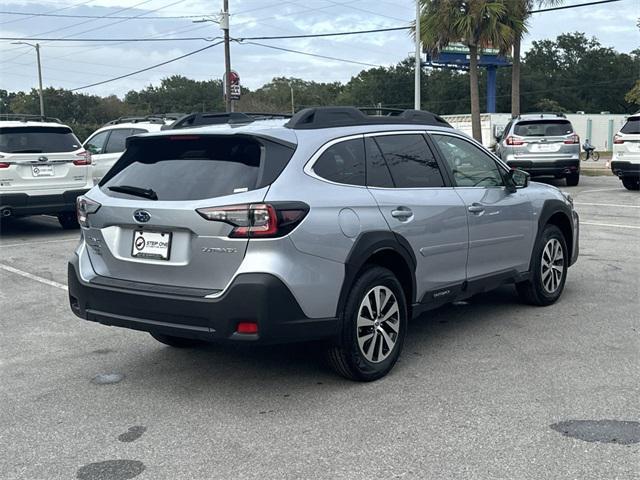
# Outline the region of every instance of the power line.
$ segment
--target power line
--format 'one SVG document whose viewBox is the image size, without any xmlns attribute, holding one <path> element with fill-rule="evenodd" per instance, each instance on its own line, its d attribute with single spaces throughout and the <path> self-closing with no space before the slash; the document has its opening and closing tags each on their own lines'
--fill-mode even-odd
<svg viewBox="0 0 640 480">
<path fill-rule="evenodd" d="M 108 83 L 118 80 L 122 79 L 142 73 L 156 68 L 182 59 L 196 54 L 214 47 L 222 43 L 222 41 L 218 41 L 220 42 L 215 43 L 174 58 L 168 60 L 145 68 L 109 79 L 69 90 L 71 92 L 80 90 Z"/>
<path fill-rule="evenodd" d="M 104 18 L 115 19 L 138 20 L 165 20 L 188 19 L 196 19 L 210 16 L 209 14 L 195 15 L 169 16 L 154 16 L 150 17 L 132 16 L 109 16 L 105 17 L 104 15 L 82 15 L 43 13 L 22 12 L 6 11 L 0 11 L 0 14 L 20 16 L 37 17 L 73 18 L 90 19 L 100 19 Z M 73 7 L 65 7 L 69 9 Z"/>
<path fill-rule="evenodd" d="M 291 49 L 273 46 L 260 43 L 257 42 L 245 41 L 239 44 L 244 45 L 255 45 L 267 48 L 286 52 L 299 54 L 314 57 L 337 61 L 341 62 L 354 64 L 372 67 L 382 67 L 382 65 L 363 62 L 358 61 L 317 54 Z"/>
<path fill-rule="evenodd" d="M 60 8 L 58 8 L 44 12 L 45 15 L 48 14 L 59 11 L 68 10 L 66 9 L 75 8 L 90 3 L 95 0 L 86 0 L 79 3 L 72 5 Z M 19 22 L 26 20 L 28 18 L 19 18 L 17 19 L 9 20 L 1 22 L 0 21 L 0 25 Z M 16 15 L 25 15 L 28 17 L 33 17 L 41 15 L 39 14 L 26 14 L 16 13 Z M 4 11 L 0 13 L 5 13 Z M 11 12 L 6 12 L 9 13 Z"/>
<path fill-rule="evenodd" d="M 330 37 L 335 36 L 342 36 L 363 34 L 394 31 L 407 30 L 413 27 L 409 26 L 405 26 L 403 27 L 395 27 L 375 29 L 343 32 L 326 33 L 322 34 L 305 34 L 295 35 L 273 36 L 251 37 L 239 37 L 236 39 L 240 41 L 251 40 L 262 40 L 285 39 L 308 38 Z"/>
<path fill-rule="evenodd" d="M 529 13 L 539 13 L 551 11 L 568 9 L 582 7 L 609 3 L 616 2 L 622 0 L 601 0 L 595 1 L 585 3 L 570 5 L 554 7 L 543 9 L 533 10 Z"/>
</svg>

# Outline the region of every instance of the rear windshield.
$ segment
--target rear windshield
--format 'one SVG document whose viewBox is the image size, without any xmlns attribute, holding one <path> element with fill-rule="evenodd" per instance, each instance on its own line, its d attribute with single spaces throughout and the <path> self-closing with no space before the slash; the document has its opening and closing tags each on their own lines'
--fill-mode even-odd
<svg viewBox="0 0 640 480">
<path fill-rule="evenodd" d="M 522 121 L 516 124 L 514 128 L 514 134 L 518 136 L 533 136 L 537 137 L 552 136 L 565 136 L 573 133 L 573 129 L 571 123 L 567 120 L 534 120 L 530 121 Z"/>
<path fill-rule="evenodd" d="M 264 187 L 274 181 L 289 161 L 294 151 L 292 147 L 266 140 L 240 136 L 168 136 L 141 138 L 131 142 L 125 153 L 100 184 L 102 191 L 111 196 L 135 198 L 128 194 L 114 191 L 108 187 L 130 187 L 153 191 L 159 200 L 197 200 L 245 192 Z"/>
<path fill-rule="evenodd" d="M 5 128 L 0 128 L 0 151 L 7 153 L 43 153 L 70 152 L 81 148 L 81 144 L 75 136 L 70 128 L 66 127 L 7 127 Z"/>
<path fill-rule="evenodd" d="M 632 117 L 628 119 L 626 124 L 621 128 L 620 132 L 624 134 L 640 134 L 640 117 Z"/>
</svg>

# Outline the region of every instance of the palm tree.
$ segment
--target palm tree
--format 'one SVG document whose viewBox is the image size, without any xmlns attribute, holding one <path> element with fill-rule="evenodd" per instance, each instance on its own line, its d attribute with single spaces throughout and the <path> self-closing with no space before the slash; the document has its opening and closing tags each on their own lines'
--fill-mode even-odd
<svg viewBox="0 0 640 480">
<path fill-rule="evenodd" d="M 435 54 L 450 43 L 461 42 L 469 48 L 470 58 L 469 72 L 470 84 L 472 124 L 472 136 L 478 141 L 482 141 L 480 121 L 480 110 L 478 76 L 478 55 L 482 48 L 489 46 L 497 48 L 503 53 L 507 52 L 513 44 L 515 28 L 520 28 L 520 18 L 508 16 L 514 11 L 505 4 L 510 0 L 420 0 L 421 8 L 421 40 L 426 49 Z"/>
<path fill-rule="evenodd" d="M 510 11 L 509 18 L 519 18 L 519 23 L 512 26 L 514 36 L 513 41 L 512 87 L 511 90 L 511 112 L 514 117 L 520 114 L 520 70 L 521 63 L 520 59 L 521 49 L 521 44 L 523 37 L 527 32 L 527 23 L 534 7 L 554 6 L 563 3 L 562 0 L 508 0 L 507 5 Z"/>
</svg>

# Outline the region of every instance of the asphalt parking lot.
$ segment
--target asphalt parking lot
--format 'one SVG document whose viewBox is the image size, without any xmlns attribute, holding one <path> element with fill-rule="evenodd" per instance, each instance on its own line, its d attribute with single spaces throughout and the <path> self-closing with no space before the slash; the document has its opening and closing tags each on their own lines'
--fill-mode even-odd
<svg viewBox="0 0 640 480">
<path fill-rule="evenodd" d="M 335 376 L 323 363 L 315 346 L 285 346 L 254 349 L 214 346 L 193 350 L 174 350 L 155 341 L 147 334 L 80 321 L 69 311 L 65 289 L 67 261 L 79 234 L 62 230 L 54 218 L 44 217 L 16 220 L 5 225 L 0 238 L 0 427 L 0 479 L 263 479 L 267 478 L 386 479 L 640 479 L 640 445 L 632 423 L 604 423 L 608 421 L 640 421 L 640 194 L 625 190 L 616 177 L 582 177 L 580 187 L 561 187 L 572 194 L 581 217 L 581 256 L 570 270 L 563 298 L 554 306 L 543 308 L 520 305 L 512 287 L 505 287 L 463 303 L 443 307 L 412 322 L 401 360 L 388 377 L 370 384 L 353 383 Z M 596 421 L 580 439 L 563 434 L 577 428 L 574 420 Z M 108 373 L 123 376 L 116 384 L 97 384 L 94 377 Z"/>
</svg>

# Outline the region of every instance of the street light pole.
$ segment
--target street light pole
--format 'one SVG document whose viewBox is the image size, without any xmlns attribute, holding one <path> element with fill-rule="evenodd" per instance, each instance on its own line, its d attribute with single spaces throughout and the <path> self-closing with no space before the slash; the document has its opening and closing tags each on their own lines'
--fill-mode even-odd
<svg viewBox="0 0 640 480">
<path fill-rule="evenodd" d="M 415 66 L 414 105 L 414 109 L 419 110 L 421 109 L 421 61 L 420 16 L 420 0 L 416 0 L 416 14 L 415 37 Z"/>
<path fill-rule="evenodd" d="M 225 90 L 226 112 L 234 112 L 234 103 L 231 98 L 231 94 L 230 75 L 231 71 L 230 48 L 229 25 L 229 4 L 228 0 L 223 0 L 223 8 L 222 17 L 220 23 L 221 28 L 224 34 L 224 46 L 225 68 Z"/>
<path fill-rule="evenodd" d="M 41 66 L 40 47 L 39 43 L 33 44 L 26 42 L 12 42 L 12 44 L 21 45 L 26 45 L 35 48 L 36 52 L 38 73 L 39 85 L 39 94 L 40 116 L 44 118 L 44 105 L 43 94 L 42 71 Z"/>
</svg>

